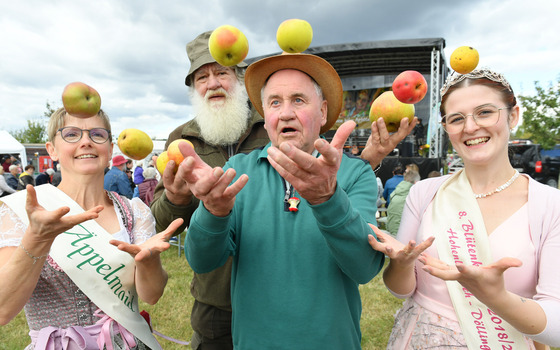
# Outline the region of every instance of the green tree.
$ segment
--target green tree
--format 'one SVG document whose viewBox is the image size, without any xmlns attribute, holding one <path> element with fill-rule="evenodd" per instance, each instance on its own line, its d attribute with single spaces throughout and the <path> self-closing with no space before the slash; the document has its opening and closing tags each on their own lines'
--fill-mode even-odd
<svg viewBox="0 0 560 350">
<path fill-rule="evenodd" d="M 48 120 L 52 114 L 56 111 L 57 108 L 53 107 L 47 100 L 46 105 L 46 110 L 43 114 L 43 116 L 38 118 L 34 120 L 27 120 L 27 127 L 14 131 L 9 133 L 15 138 L 21 143 L 45 143 L 47 140 L 47 129 Z"/>
<path fill-rule="evenodd" d="M 518 96 L 523 106 L 523 120 L 516 134 L 517 137 L 530 138 L 533 142 L 541 144 L 544 149 L 550 149 L 560 142 L 560 77 L 556 83 L 550 83 L 549 87 L 545 89 L 537 82 L 535 82 L 536 95 L 532 96 Z"/>
</svg>

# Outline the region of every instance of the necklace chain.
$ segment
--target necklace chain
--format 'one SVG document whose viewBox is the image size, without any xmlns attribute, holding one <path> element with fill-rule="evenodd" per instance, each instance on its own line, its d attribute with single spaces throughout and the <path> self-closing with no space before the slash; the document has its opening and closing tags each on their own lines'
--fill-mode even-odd
<svg viewBox="0 0 560 350">
<path fill-rule="evenodd" d="M 513 176 L 505 183 L 492 191 L 486 193 L 480 194 L 475 194 L 475 199 L 485 198 L 494 194 L 502 191 L 509 187 L 517 178 L 520 174 L 516 169 L 515 172 Z"/>
</svg>

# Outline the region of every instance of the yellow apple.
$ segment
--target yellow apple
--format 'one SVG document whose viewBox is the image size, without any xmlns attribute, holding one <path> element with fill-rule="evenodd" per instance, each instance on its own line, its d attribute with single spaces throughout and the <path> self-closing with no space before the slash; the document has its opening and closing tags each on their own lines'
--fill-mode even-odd
<svg viewBox="0 0 560 350">
<path fill-rule="evenodd" d="M 277 31 L 277 42 L 282 50 L 289 53 L 300 53 L 306 50 L 312 42 L 313 32 L 311 25 L 307 21 L 299 19 L 290 19 L 281 23 Z"/>
<path fill-rule="evenodd" d="M 375 122 L 378 118 L 383 118 L 389 132 L 396 132 L 400 126 L 400 121 L 404 118 L 408 118 L 410 123 L 413 120 L 415 111 L 414 105 L 400 102 L 395 96 L 392 91 L 386 91 L 374 100 L 371 106 L 369 116 L 371 122 Z"/>
<path fill-rule="evenodd" d="M 156 161 L 156 167 L 159 172 L 163 175 L 163 173 L 167 164 L 169 161 L 168 155 L 167 151 L 163 151 L 158 157 Z M 174 174 L 178 169 L 178 164 L 175 165 Z"/>
<path fill-rule="evenodd" d="M 450 58 L 450 65 L 452 69 L 461 74 L 467 74 L 474 70 L 477 66 L 479 61 L 479 55 L 477 50 L 472 47 L 466 46 L 462 46 L 455 49 Z"/>
<path fill-rule="evenodd" d="M 101 105 L 101 99 L 99 94 L 93 87 L 81 82 L 74 82 L 67 85 L 64 89 L 62 95 L 62 101 L 66 112 L 74 116 L 82 118 L 88 118 L 94 116 L 99 112 Z"/>
<path fill-rule="evenodd" d="M 142 160 L 152 152 L 153 148 L 153 142 L 149 136 L 149 135 L 142 131 L 134 128 L 130 128 L 122 131 L 119 136 L 117 143 L 119 148 L 122 152 L 126 156 L 135 160 Z"/>
<path fill-rule="evenodd" d="M 224 25 L 215 29 L 210 36 L 208 43 L 210 53 L 217 63 L 223 66 L 234 66 L 242 62 L 248 54 L 249 46 L 247 38 L 240 30 L 233 26 L 229 25 Z"/>
</svg>

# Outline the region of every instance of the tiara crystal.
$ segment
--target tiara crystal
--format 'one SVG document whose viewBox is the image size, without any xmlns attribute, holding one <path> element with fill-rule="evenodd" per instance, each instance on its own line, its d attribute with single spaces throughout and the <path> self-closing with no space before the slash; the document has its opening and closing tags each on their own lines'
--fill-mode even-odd
<svg viewBox="0 0 560 350">
<path fill-rule="evenodd" d="M 513 92 L 510 85 L 502 74 L 493 71 L 487 68 L 482 68 L 466 74 L 461 74 L 454 71 L 447 77 L 446 81 L 441 90 L 441 96 L 443 97 L 450 87 L 468 78 L 471 79 L 476 79 L 485 78 L 493 81 L 499 83 L 510 91 Z"/>
</svg>

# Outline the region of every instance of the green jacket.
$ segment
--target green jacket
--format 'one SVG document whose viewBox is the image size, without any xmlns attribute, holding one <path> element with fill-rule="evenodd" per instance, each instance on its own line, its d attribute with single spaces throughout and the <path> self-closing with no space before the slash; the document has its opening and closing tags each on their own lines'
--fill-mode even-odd
<svg viewBox="0 0 560 350">
<path fill-rule="evenodd" d="M 192 120 L 180 126 L 171 132 L 165 145 L 165 150 L 173 140 L 183 138 L 192 142 L 195 150 L 202 160 L 212 167 L 223 166 L 230 157 L 239 153 L 248 153 L 257 148 L 264 147 L 269 141 L 264 125 L 264 119 L 252 108 L 252 114 L 249 123 L 249 127 L 238 143 L 228 147 L 213 146 L 208 144 L 201 138 L 198 124 Z M 191 293 L 195 299 L 205 304 L 212 305 L 225 310 L 231 310 L 230 291 L 231 261 L 222 267 L 210 273 L 202 274 L 194 274 L 191 286 Z M 193 213 L 200 203 L 194 196 L 190 204 L 186 206 L 178 206 L 171 203 L 166 197 L 162 181 L 160 181 L 155 190 L 154 199 L 150 206 L 156 221 L 157 232 L 162 232 L 174 219 L 183 218 L 185 224 L 176 231 L 177 235 L 184 230 L 189 222 Z"/>
<path fill-rule="evenodd" d="M 387 209 L 387 229 L 392 235 L 396 236 L 399 228 L 402 214 L 407 196 L 413 184 L 410 182 L 402 180 L 396 187 L 395 190 L 391 193 L 390 198 L 390 203 Z"/>
</svg>

